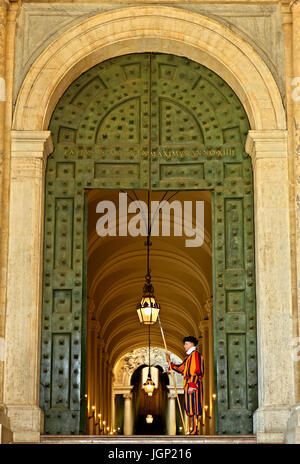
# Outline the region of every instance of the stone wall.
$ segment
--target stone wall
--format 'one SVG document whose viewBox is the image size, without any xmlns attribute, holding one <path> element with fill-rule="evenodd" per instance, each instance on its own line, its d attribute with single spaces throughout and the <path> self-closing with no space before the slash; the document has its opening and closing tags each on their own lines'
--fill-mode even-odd
<svg viewBox="0 0 300 464">
<path fill-rule="evenodd" d="M 109 3 L 25 3 L 21 7 L 17 23 L 14 94 L 15 100 L 23 80 L 30 67 L 43 50 L 63 32 L 87 18 L 103 12 L 133 6 L 137 2 L 127 3 L 119 2 Z M 179 1 L 173 3 L 172 7 L 193 11 L 212 18 L 222 23 L 245 39 L 263 59 L 270 69 L 277 83 L 283 99 L 285 94 L 284 63 L 284 49 L 280 13 L 278 5 L 260 4 L 253 4 L 233 5 L 229 4 L 183 3 Z M 169 3 L 159 2 L 160 5 L 169 5 Z"/>
</svg>

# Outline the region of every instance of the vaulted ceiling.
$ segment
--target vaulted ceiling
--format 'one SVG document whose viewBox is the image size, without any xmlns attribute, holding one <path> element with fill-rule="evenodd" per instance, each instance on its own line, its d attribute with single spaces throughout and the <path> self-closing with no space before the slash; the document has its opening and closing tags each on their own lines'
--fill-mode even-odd
<svg viewBox="0 0 300 464">
<path fill-rule="evenodd" d="M 148 328 L 140 324 L 137 316 L 136 305 L 140 301 L 146 274 L 147 252 L 145 236 L 118 236 L 119 220 L 119 190 L 89 190 L 88 195 L 88 260 L 87 264 L 88 282 L 88 299 L 93 302 L 91 318 L 99 322 L 100 330 L 99 335 L 103 339 L 113 365 L 125 352 L 144 346 L 148 339 Z M 156 297 L 161 306 L 160 318 L 164 330 L 169 351 L 183 357 L 182 338 L 186 335 L 200 336 L 199 322 L 207 317 L 204 306 L 206 301 L 212 294 L 212 257 L 211 234 L 211 197 L 208 191 L 179 191 L 171 198 L 175 192 L 168 192 L 164 199 L 170 199 L 170 204 L 176 199 L 183 207 L 183 201 L 190 201 L 193 207 L 192 228 L 196 228 L 196 201 L 204 201 L 204 240 L 202 246 L 186 246 L 186 240 L 195 238 L 185 234 L 182 217 L 182 236 L 174 236 L 174 216 L 171 212 L 170 236 L 162 236 L 162 213 L 159 214 L 160 229 L 159 236 L 151 236 L 150 259 L 150 269 Z M 116 236 L 99 236 L 96 229 L 97 222 L 103 214 L 96 213 L 97 203 L 107 200 L 112 202 L 116 207 Z M 164 347 L 158 323 L 151 327 L 151 346 Z M 135 190 L 138 199 L 147 203 L 147 190 Z M 151 191 L 151 201 L 160 201 L 165 192 Z M 133 191 L 127 191 L 128 204 L 136 199 Z M 128 213 L 128 221 L 138 213 Z M 175 215 L 175 223 L 179 216 Z"/>
</svg>

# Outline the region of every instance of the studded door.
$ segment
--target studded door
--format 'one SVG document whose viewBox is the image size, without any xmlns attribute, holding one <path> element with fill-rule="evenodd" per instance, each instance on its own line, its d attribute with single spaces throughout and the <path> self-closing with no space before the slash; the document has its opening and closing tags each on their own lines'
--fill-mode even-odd
<svg viewBox="0 0 300 464">
<path fill-rule="evenodd" d="M 212 190 L 213 276 L 215 371 L 217 402 L 217 434 L 252 434 L 252 413 L 257 408 L 256 327 L 253 213 L 253 189 L 251 159 L 243 152 L 249 127 L 247 116 L 239 100 L 231 88 L 218 76 L 208 69 L 185 58 L 170 55 L 154 54 L 151 58 L 152 62 L 151 121 L 151 170 L 152 188 L 159 190 L 188 190 L 195 189 Z"/>
<path fill-rule="evenodd" d="M 47 163 L 46 182 L 41 379 L 41 406 L 45 413 L 45 433 L 58 434 L 76 434 L 84 432 L 83 391 L 85 338 L 83 333 L 85 329 L 84 188 L 127 189 L 148 189 L 150 181 L 153 190 L 174 190 L 209 189 L 213 191 L 214 332 L 217 403 L 217 432 L 221 434 L 252 433 L 252 415 L 257 405 L 255 292 L 254 275 L 253 196 L 251 161 L 244 152 L 245 139 L 249 125 L 244 109 L 231 88 L 218 76 L 206 68 L 185 58 L 171 55 L 145 53 L 126 55 L 105 61 L 86 72 L 73 82 L 57 104 L 50 123 L 55 148 Z"/>
</svg>

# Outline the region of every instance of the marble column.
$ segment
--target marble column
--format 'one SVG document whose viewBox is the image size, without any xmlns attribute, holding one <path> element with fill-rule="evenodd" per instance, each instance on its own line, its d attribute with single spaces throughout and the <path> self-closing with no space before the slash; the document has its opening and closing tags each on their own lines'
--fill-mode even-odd
<svg viewBox="0 0 300 464">
<path fill-rule="evenodd" d="M 5 0 L 1 0 L 0 3 L 0 232 L 0 343 L 0 443 L 7 443 L 12 441 L 13 437 L 10 426 L 10 422 L 7 413 L 7 409 L 4 403 L 4 371 L 5 351 L 7 343 L 5 339 L 5 326 L 7 295 L 7 279 L 9 224 L 10 161 L 11 143 L 10 131 L 12 122 L 13 104 L 14 62 L 15 58 L 15 41 L 16 19 L 21 3 L 17 2 L 12 3 Z"/>
<path fill-rule="evenodd" d="M 111 416 L 112 430 L 113 432 L 116 427 L 115 414 L 116 412 L 115 407 L 115 403 L 116 399 L 115 398 L 114 388 L 115 376 L 113 372 L 112 374 L 112 380 L 111 397 Z"/>
<path fill-rule="evenodd" d="M 107 427 L 108 423 L 107 421 L 108 417 L 107 396 L 107 392 L 108 372 L 108 354 L 104 349 L 103 370 L 103 395 L 104 399 L 103 410 L 103 417 L 105 421 L 106 422 L 105 427 Z"/>
<path fill-rule="evenodd" d="M 101 367 L 101 348 L 100 339 L 98 336 L 96 339 L 97 360 L 97 372 L 95 389 L 96 399 L 97 408 L 98 408 L 97 414 L 102 414 L 101 395 L 100 385 Z M 100 432 L 98 427 L 96 432 Z M 99 420 L 98 415 L 97 417 L 97 423 Z"/>
<path fill-rule="evenodd" d="M 2 227 L 2 214 L 3 200 L 2 196 L 3 176 L 5 137 L 5 114 L 6 98 L 5 65 L 6 31 L 6 23 L 7 5 L 5 0 L 0 0 L 0 228 L 1 232 L 0 237 L 0 243 L 1 245 Z M 0 277 L 0 355 L 0 444 L 11 439 L 12 436 L 9 430 L 9 423 L 3 404 L 3 388 L 5 345 L 4 330 L 5 332 L 5 297 L 4 299 L 5 289 Z M 2 258 L 3 252 L 0 246 L 0 255 Z M 8 439 L 8 434 L 10 435 Z"/>
<path fill-rule="evenodd" d="M 109 365 L 108 384 L 108 400 L 107 398 L 108 404 L 108 426 L 110 427 L 109 432 L 109 434 L 112 430 L 112 368 L 110 363 L 109 361 Z"/>
<path fill-rule="evenodd" d="M 124 435 L 132 435 L 133 431 L 132 416 L 132 393 L 127 393 L 123 395 L 124 399 Z"/>
<path fill-rule="evenodd" d="M 168 398 L 168 416 L 167 425 L 168 435 L 176 435 L 176 396 L 175 392 L 169 389 Z"/>
<path fill-rule="evenodd" d="M 209 323 L 208 324 L 208 359 L 209 363 L 208 366 L 205 366 L 205 376 L 208 377 L 209 389 L 207 403 L 209 407 L 208 412 L 211 418 L 209 421 L 209 430 L 206 432 L 211 435 L 215 435 L 215 413 L 214 409 L 215 405 L 215 401 L 212 396 L 215 392 L 214 377 L 214 341 L 213 318 L 213 299 L 209 298 L 206 302 L 205 307 Z"/>
<path fill-rule="evenodd" d="M 208 410 L 205 410 L 205 405 L 209 406 L 209 375 L 205 375 L 204 374 L 203 385 L 203 409 L 202 422 L 204 425 L 204 429 L 203 431 L 205 435 L 209 435 L 210 425 L 210 421 L 208 417 L 210 415 Z M 208 370 L 207 374 L 209 373 L 209 320 L 202 320 L 200 323 L 200 328 L 202 336 L 203 341 L 202 348 L 202 352 L 204 359 L 204 364 L 207 366 Z"/>
<path fill-rule="evenodd" d="M 110 391 L 109 393 L 110 385 L 110 366 L 109 359 L 107 359 L 106 366 L 106 409 L 106 428 L 109 427 L 110 427 Z M 106 433 L 109 433 L 110 429 L 108 432 L 106 429 Z"/>
<path fill-rule="evenodd" d="M 183 416 L 184 414 L 185 429 L 185 433 L 189 432 L 189 420 L 185 410 L 184 409 Z"/>
<path fill-rule="evenodd" d="M 197 348 L 199 352 L 203 355 L 204 351 L 204 340 L 200 329 L 200 339 L 199 337 Z M 199 420 L 199 432 L 201 435 L 204 434 L 203 417 L 202 415 L 201 420 Z M 187 416 L 187 430 L 189 426 L 188 418 Z M 204 405 L 204 400 L 203 403 Z"/>
<path fill-rule="evenodd" d="M 91 334 L 92 330 L 91 318 L 90 315 L 94 307 L 94 303 L 92 299 L 88 298 L 87 301 L 87 336 L 86 357 L 87 361 L 86 372 L 86 382 L 87 404 L 87 408 L 88 416 L 91 415 L 91 409 L 93 404 L 92 385 L 92 368 L 90 364 L 91 359 L 92 343 L 92 338 Z M 89 434 L 92 434 L 91 429 L 92 423 L 92 419 L 88 419 L 87 426 L 87 430 Z"/>
<path fill-rule="evenodd" d="M 46 158 L 53 148 L 49 131 L 12 131 L 10 204 L 9 225 L 9 242 L 8 267 L 6 324 L 5 333 L 6 343 L 4 382 L 4 402 L 7 407 L 13 433 L 14 441 L 39 441 L 40 433 L 43 428 L 43 415 L 39 405 L 40 353 L 42 297 L 42 264 L 43 242 L 44 206 L 44 178 Z"/>
<path fill-rule="evenodd" d="M 296 242 L 297 238 L 296 233 L 296 209 L 295 186 L 297 190 L 300 179 L 298 172 L 298 181 L 295 177 L 295 172 L 296 162 L 294 154 L 294 134 L 295 128 L 294 111 L 293 107 L 294 103 L 293 93 L 295 92 L 294 80 L 293 63 L 293 26 L 292 28 L 293 21 L 290 6 L 290 0 L 288 0 L 288 4 L 281 3 L 282 28 L 284 37 L 285 76 L 286 80 L 285 92 L 286 90 L 286 107 L 288 136 L 287 140 L 288 146 L 288 172 L 289 182 L 290 226 L 291 255 L 292 281 L 292 292 L 293 310 L 296 322 L 297 318 L 297 261 Z M 300 100 L 300 76 L 299 78 L 299 97 Z M 300 393 L 300 382 L 295 383 L 299 383 L 298 390 Z M 297 328 L 294 333 L 297 335 Z"/>
<path fill-rule="evenodd" d="M 287 161 L 287 132 L 282 130 L 249 131 L 246 143 L 246 151 L 252 158 L 254 181 L 255 241 L 256 275 L 258 374 L 258 408 L 254 414 L 254 431 L 259 442 L 279 442 L 283 441 L 289 413 L 289 408 L 294 400 L 294 372 L 291 351 L 291 345 L 293 336 L 292 325 L 292 292 L 289 229 L 290 231 L 289 214 L 288 170 Z"/>
<path fill-rule="evenodd" d="M 3 169 L 5 129 L 5 122 L 6 88 L 5 62 L 6 36 L 6 26 L 7 4 L 5 0 L 0 0 L 0 213 L 0 221 L 2 218 L 2 185 L 3 185 L 2 181 Z M 2 310 L 0 313 L 1 320 L 0 329 L 0 337 L 4 338 L 4 331 L 3 333 L 4 323 L 4 319 L 2 322 Z M 2 388 L 0 394 L 0 405 L 2 402 Z M 4 361 L 0 358 L 0 363 Z"/>
<path fill-rule="evenodd" d="M 295 188 L 296 242 L 296 253 L 294 252 L 296 263 L 296 272 L 297 280 L 295 292 L 297 297 L 296 308 L 293 315 L 294 329 L 294 334 L 293 347 L 295 351 L 293 354 L 295 393 L 294 403 L 291 408 L 288 421 L 285 437 L 285 441 L 289 443 L 300 443 L 300 373 L 299 344 L 300 336 L 299 330 L 300 324 L 300 219 L 300 2 L 297 0 L 292 0 L 288 6 L 283 6 L 283 25 L 285 36 L 286 47 L 289 60 L 287 64 L 286 76 L 287 84 L 287 100 L 289 139 L 293 141 L 288 145 L 294 160 L 294 182 Z"/>
<path fill-rule="evenodd" d="M 89 422 L 89 434 L 91 435 L 95 434 L 95 421 L 97 419 L 97 415 L 99 411 L 99 405 L 97 402 L 97 395 L 96 391 L 97 387 L 97 372 L 98 368 L 97 349 L 97 344 L 96 339 L 98 331 L 99 331 L 100 323 L 97 321 L 89 319 L 88 322 L 88 340 L 87 355 L 88 377 L 88 397 L 89 415 L 91 415 L 92 407 L 95 406 L 95 420 L 90 419 Z"/>
<path fill-rule="evenodd" d="M 100 411 L 99 397 L 98 390 L 98 374 L 99 368 L 98 347 L 97 340 L 100 327 L 100 325 L 99 321 L 95 321 L 95 327 L 93 331 L 93 346 L 92 357 L 93 381 L 93 393 L 94 403 L 96 407 L 96 413 L 98 414 Z"/>
<path fill-rule="evenodd" d="M 98 386 L 99 394 L 99 407 L 101 415 L 102 421 L 104 416 L 103 414 L 104 406 L 103 383 L 103 339 L 101 338 L 100 337 L 98 342 L 99 344 L 99 382 Z"/>
</svg>

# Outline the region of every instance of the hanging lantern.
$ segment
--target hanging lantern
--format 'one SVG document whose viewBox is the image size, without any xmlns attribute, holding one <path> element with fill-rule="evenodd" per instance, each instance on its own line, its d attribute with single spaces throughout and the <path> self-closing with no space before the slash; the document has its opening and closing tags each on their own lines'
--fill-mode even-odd
<svg viewBox="0 0 300 464">
<path fill-rule="evenodd" d="M 148 325 L 155 324 L 157 320 L 160 308 L 160 306 L 157 302 L 154 295 L 154 290 L 153 286 L 151 282 L 150 267 L 149 268 L 150 260 L 150 246 L 151 244 L 150 239 L 151 231 L 151 227 L 149 227 L 150 221 L 150 192 L 148 189 L 148 213 L 147 236 L 147 241 L 144 243 L 147 247 L 147 270 L 145 283 L 143 289 L 143 293 L 141 301 L 137 305 L 137 311 L 140 323 Z"/>
<path fill-rule="evenodd" d="M 148 329 L 149 344 L 148 351 L 149 358 L 148 363 L 148 376 L 146 381 L 143 385 L 143 387 L 148 396 L 152 396 L 154 389 L 155 389 L 155 385 L 151 377 L 151 364 L 150 353 L 151 349 L 150 334 L 150 326 L 149 324 Z"/>
<path fill-rule="evenodd" d="M 151 278 L 150 274 L 146 274 L 146 281 L 144 285 L 142 298 L 140 302 L 137 306 L 137 311 L 140 323 L 144 324 L 149 325 L 155 324 L 157 320 L 160 308 L 160 306 L 157 302 L 154 296 L 154 289 L 151 283 Z"/>
<path fill-rule="evenodd" d="M 149 395 L 147 396 L 152 396 L 155 388 L 155 385 L 151 377 L 148 377 L 147 381 L 143 384 L 145 392 Z"/>
<path fill-rule="evenodd" d="M 146 417 L 146 421 L 149 425 L 150 424 L 153 422 L 153 416 L 150 414 L 149 413 Z"/>
</svg>

